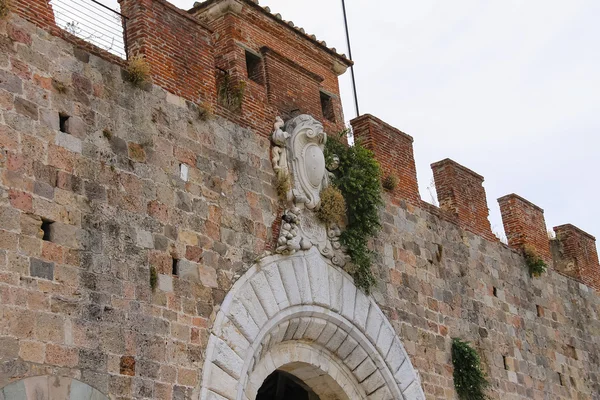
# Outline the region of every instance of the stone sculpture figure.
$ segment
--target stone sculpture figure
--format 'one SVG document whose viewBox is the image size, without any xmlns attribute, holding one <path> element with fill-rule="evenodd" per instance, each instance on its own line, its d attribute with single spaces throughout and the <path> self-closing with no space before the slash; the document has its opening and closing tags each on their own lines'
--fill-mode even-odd
<svg viewBox="0 0 600 400">
<path fill-rule="evenodd" d="M 320 206 L 320 192 L 329 185 L 329 173 L 325 162 L 324 149 L 327 139 L 322 124 L 309 115 L 300 115 L 284 123 L 281 118 L 277 116 L 272 137 L 273 144 L 272 159 L 273 167 L 279 181 L 288 184 L 287 191 L 283 197 L 287 204 L 282 220 L 281 228 L 276 252 L 283 254 L 292 254 L 301 250 L 307 250 L 316 245 L 322 255 L 330 259 L 337 265 L 344 265 L 347 258 L 338 240 L 341 230 L 336 225 L 326 226 L 316 218 L 314 213 Z"/>
</svg>

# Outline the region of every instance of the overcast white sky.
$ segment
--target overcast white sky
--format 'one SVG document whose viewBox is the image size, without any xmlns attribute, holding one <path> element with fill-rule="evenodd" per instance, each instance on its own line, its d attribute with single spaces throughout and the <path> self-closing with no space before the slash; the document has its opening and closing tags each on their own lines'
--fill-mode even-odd
<svg viewBox="0 0 600 400">
<path fill-rule="evenodd" d="M 431 163 L 449 157 L 484 176 L 493 230 L 503 232 L 497 197 L 514 192 L 544 208 L 548 228 L 565 223 L 571 223 L 600 238 L 600 214 L 596 208 L 600 187 L 597 183 L 600 172 L 600 0 L 417 0 L 346 0 L 348 12 L 361 113 L 371 113 L 414 137 L 415 153 L 421 193 L 424 200 L 430 201 Z M 346 52 L 341 0 L 262 0 L 260 4 L 265 5 L 342 52 Z M 343 101 L 347 120 L 355 117 L 348 72 L 341 80 Z M 194 0 L 171 0 L 179 8 L 190 9 Z M 117 0 L 100 0 L 113 6 Z"/>
</svg>

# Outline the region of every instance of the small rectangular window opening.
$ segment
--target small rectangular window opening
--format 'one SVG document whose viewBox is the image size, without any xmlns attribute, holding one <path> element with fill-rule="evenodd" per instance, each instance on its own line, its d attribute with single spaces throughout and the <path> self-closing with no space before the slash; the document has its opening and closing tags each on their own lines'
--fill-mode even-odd
<svg viewBox="0 0 600 400">
<path fill-rule="evenodd" d="M 503 356 L 503 361 L 504 369 L 507 370 L 509 369 L 507 363 L 507 357 L 503 355 L 502 358 Z"/>
<path fill-rule="evenodd" d="M 335 116 L 333 100 L 331 96 L 321 91 L 320 93 L 320 97 L 323 117 L 332 122 L 335 122 Z"/>
<path fill-rule="evenodd" d="M 264 84 L 262 58 L 246 50 L 245 54 L 247 71 L 248 78 L 253 81 L 257 83 L 262 85 Z"/>
<path fill-rule="evenodd" d="M 173 257 L 172 260 L 172 275 L 174 276 L 178 276 L 179 274 L 179 261 L 177 258 Z"/>
<path fill-rule="evenodd" d="M 493 293 L 494 297 L 498 297 L 498 291 L 496 287 L 493 287 Z"/>
<path fill-rule="evenodd" d="M 544 315 L 544 314 L 542 306 L 538 305 L 536 305 L 537 316 L 539 317 L 543 317 Z"/>
<path fill-rule="evenodd" d="M 68 127 L 68 120 L 71 117 L 63 113 L 60 113 L 59 116 L 59 129 L 61 132 L 68 133 L 67 131 Z"/>
<path fill-rule="evenodd" d="M 45 241 L 52 241 L 51 236 L 51 225 L 55 222 L 48 220 L 42 219 L 42 223 L 41 228 L 43 232 L 43 235 L 42 240 Z"/>
</svg>

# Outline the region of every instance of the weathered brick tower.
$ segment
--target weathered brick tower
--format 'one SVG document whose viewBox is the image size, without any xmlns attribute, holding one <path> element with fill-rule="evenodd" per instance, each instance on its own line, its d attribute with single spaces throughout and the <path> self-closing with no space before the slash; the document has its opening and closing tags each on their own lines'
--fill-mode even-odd
<svg viewBox="0 0 600 400">
<path fill-rule="evenodd" d="M 440 207 L 423 202 L 419 195 L 411 137 L 369 114 L 351 121 L 355 136 L 374 152 L 385 175 L 399 178 L 380 212 L 384 230 L 374 241 L 376 286 L 370 296 L 359 290 L 345 270 L 343 250 L 336 246 L 336 233 L 311 218 L 327 180 L 322 150 L 327 137 L 345 127 L 337 78 L 353 63 L 300 28 L 249 0 L 208 0 L 185 12 L 162 0 L 121 0 L 127 55 L 146 59 L 151 83 L 138 87 L 128 82 L 127 61 L 59 28 L 50 0 L 11 0 L 11 12 L 0 20 L 0 400 L 43 399 L 204 399 L 271 399 L 277 386 L 310 399 L 455 399 L 450 351 L 454 336 L 471 342 L 479 351 L 490 382 L 490 397 L 508 399 L 600 399 L 600 270 L 594 237 L 569 224 L 553 228 L 557 238 L 549 240 L 542 209 L 513 193 L 498 199 L 509 244 L 501 244 L 490 230 L 483 177 L 449 159 L 432 164 Z M 529 275 L 522 249 L 531 249 L 550 266 L 540 278 Z M 275 170 L 292 178 L 285 205 L 277 194 Z"/>
</svg>

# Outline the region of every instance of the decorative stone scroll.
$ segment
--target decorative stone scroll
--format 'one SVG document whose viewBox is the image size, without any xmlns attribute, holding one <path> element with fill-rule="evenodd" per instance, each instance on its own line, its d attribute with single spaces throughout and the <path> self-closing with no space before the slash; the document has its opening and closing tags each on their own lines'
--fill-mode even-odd
<svg viewBox="0 0 600 400">
<path fill-rule="evenodd" d="M 284 197 L 288 204 L 282 218 L 282 223 L 276 251 L 281 254 L 292 254 L 301 250 L 309 250 L 315 245 L 323 255 L 339 266 L 344 266 L 348 258 L 339 242 L 340 228 L 334 224 L 327 226 L 316 218 L 314 211 L 318 210 L 321 202 L 320 191 L 329 185 L 329 175 L 324 154 L 324 149 L 327 139 L 322 124 L 309 115 L 299 115 L 286 123 L 278 116 L 274 125 L 272 157 L 273 167 L 280 185 L 284 187 L 285 192 Z M 337 166 L 329 166 L 330 170 Z"/>
</svg>

